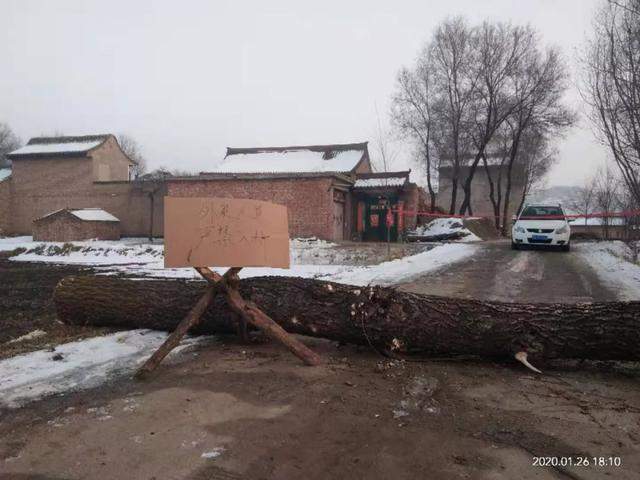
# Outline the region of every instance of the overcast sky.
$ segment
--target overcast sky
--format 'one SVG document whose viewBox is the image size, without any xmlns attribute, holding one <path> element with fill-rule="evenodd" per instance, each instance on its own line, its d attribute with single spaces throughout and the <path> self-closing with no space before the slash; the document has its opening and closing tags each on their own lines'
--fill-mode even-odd
<svg viewBox="0 0 640 480">
<path fill-rule="evenodd" d="M 0 121 L 8 123 L 25 141 L 32 136 L 61 132 L 68 135 L 124 132 L 138 139 L 152 168 L 163 166 L 197 171 L 211 169 L 224 155 L 226 146 L 267 146 L 348 142 L 372 140 L 377 110 L 385 117 L 398 69 L 413 62 L 421 46 L 430 37 L 435 25 L 449 15 L 465 14 L 471 22 L 492 19 L 531 24 L 539 30 L 545 43 L 560 45 L 575 73 L 575 56 L 590 28 L 592 13 L 599 0 L 552 0 L 326 1 L 321 2 L 285 1 L 90 1 L 1 0 L 0 17 Z M 560 161 L 549 177 L 548 185 L 579 184 L 606 158 L 606 151 L 597 144 L 586 121 L 559 143 Z M 567 98 L 572 105 L 580 106 L 575 88 Z M 394 167 L 404 168 L 407 159 L 400 158 Z"/>
</svg>

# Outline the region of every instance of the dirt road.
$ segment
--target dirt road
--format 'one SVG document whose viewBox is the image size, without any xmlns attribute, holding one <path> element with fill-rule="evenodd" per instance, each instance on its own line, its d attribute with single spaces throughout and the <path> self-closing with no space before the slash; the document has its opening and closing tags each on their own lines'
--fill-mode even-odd
<svg viewBox="0 0 640 480">
<path fill-rule="evenodd" d="M 585 261 L 574 252 L 564 252 L 553 250 L 511 250 L 509 242 L 504 240 L 483 243 L 477 247 L 481 250 L 468 260 L 455 264 L 443 271 L 435 272 L 400 286 L 401 289 L 418 293 L 513 302 L 571 302 L 610 301 L 617 300 L 616 292 L 604 285 Z"/>
<path fill-rule="evenodd" d="M 162 365 L 156 375 L 146 383 L 120 377 L 97 389 L 50 398 L 16 410 L 0 411 L 0 478 L 23 480 L 127 479 L 437 479 L 637 479 L 640 468 L 640 370 L 637 365 L 564 363 L 538 376 L 509 361 L 446 360 L 392 361 L 366 349 L 304 339 L 328 361 L 321 367 L 304 367 L 279 346 L 260 340 L 249 346 L 240 344 L 233 338 L 221 338 L 215 346 L 180 355 L 179 361 Z M 476 257 L 403 286 L 414 291 L 510 300 L 537 301 L 611 299 L 615 297 L 575 255 L 552 252 L 511 252 L 506 243 L 483 245 Z M 36 276 L 32 290 L 38 292 Z"/>
</svg>

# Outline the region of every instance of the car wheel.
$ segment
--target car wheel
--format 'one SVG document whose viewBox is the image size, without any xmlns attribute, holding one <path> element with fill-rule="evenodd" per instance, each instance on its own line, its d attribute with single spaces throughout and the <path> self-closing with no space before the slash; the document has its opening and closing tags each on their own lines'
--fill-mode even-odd
<svg viewBox="0 0 640 480">
<path fill-rule="evenodd" d="M 570 250 L 570 244 L 568 243 L 569 244 L 562 245 L 561 250 L 565 252 L 569 252 Z"/>
<path fill-rule="evenodd" d="M 511 249 L 514 250 L 519 250 L 519 246 L 516 242 L 512 242 L 511 245 Z"/>
</svg>

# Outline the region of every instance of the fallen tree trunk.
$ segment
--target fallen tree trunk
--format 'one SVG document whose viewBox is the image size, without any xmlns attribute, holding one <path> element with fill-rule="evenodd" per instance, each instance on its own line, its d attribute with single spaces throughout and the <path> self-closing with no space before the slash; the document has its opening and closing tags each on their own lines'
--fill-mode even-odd
<svg viewBox="0 0 640 480">
<path fill-rule="evenodd" d="M 251 300 L 288 332 L 359 344 L 369 344 L 380 350 L 441 356 L 456 355 L 475 355 L 489 357 L 513 356 L 519 352 L 527 352 L 530 359 L 576 358 L 600 360 L 640 360 L 640 302 L 614 302 L 582 304 L 517 304 L 419 295 L 381 287 L 357 287 L 310 279 L 279 277 L 260 277 L 240 281 L 240 291 L 243 297 Z M 54 298 L 59 319 L 65 323 L 132 328 L 146 328 L 172 331 L 203 294 L 206 283 L 171 280 L 131 280 L 106 277 L 67 277 L 56 288 Z M 193 333 L 232 333 L 236 332 L 235 315 L 221 295 L 214 301 Z"/>
</svg>

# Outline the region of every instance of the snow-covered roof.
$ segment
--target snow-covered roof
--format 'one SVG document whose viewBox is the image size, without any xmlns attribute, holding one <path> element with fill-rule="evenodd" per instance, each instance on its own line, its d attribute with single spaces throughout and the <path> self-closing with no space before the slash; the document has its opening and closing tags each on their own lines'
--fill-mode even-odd
<svg viewBox="0 0 640 480">
<path fill-rule="evenodd" d="M 356 188 L 367 188 L 384 187 L 389 186 L 396 187 L 403 186 L 406 181 L 406 177 L 394 177 L 390 178 L 373 178 L 357 179 L 353 186 Z"/>
<path fill-rule="evenodd" d="M 118 222 L 119 219 L 106 211 L 99 208 L 85 208 L 87 209 L 71 210 L 70 209 L 70 213 L 82 220 L 89 221 L 99 221 Z"/>
<path fill-rule="evenodd" d="M 258 148 L 228 148 L 224 160 L 212 171 L 216 173 L 306 173 L 329 172 L 352 172 L 363 158 L 368 158 L 367 142 L 363 143 L 309 146 L 276 147 Z"/>
<path fill-rule="evenodd" d="M 97 147 L 106 141 L 109 135 L 90 135 L 92 136 L 40 137 L 31 138 L 28 144 L 8 154 L 8 158 L 14 159 L 28 157 L 55 156 L 74 156 L 83 154 Z"/>
<path fill-rule="evenodd" d="M 11 168 L 0 168 L 0 182 L 1 182 L 11 176 L 12 170 Z"/>
<path fill-rule="evenodd" d="M 81 220 L 86 221 L 96 221 L 119 222 L 119 219 L 106 211 L 102 209 L 98 208 L 70 209 L 65 208 L 53 211 L 39 218 L 38 220 L 53 216 L 62 212 L 67 212 Z"/>
</svg>

